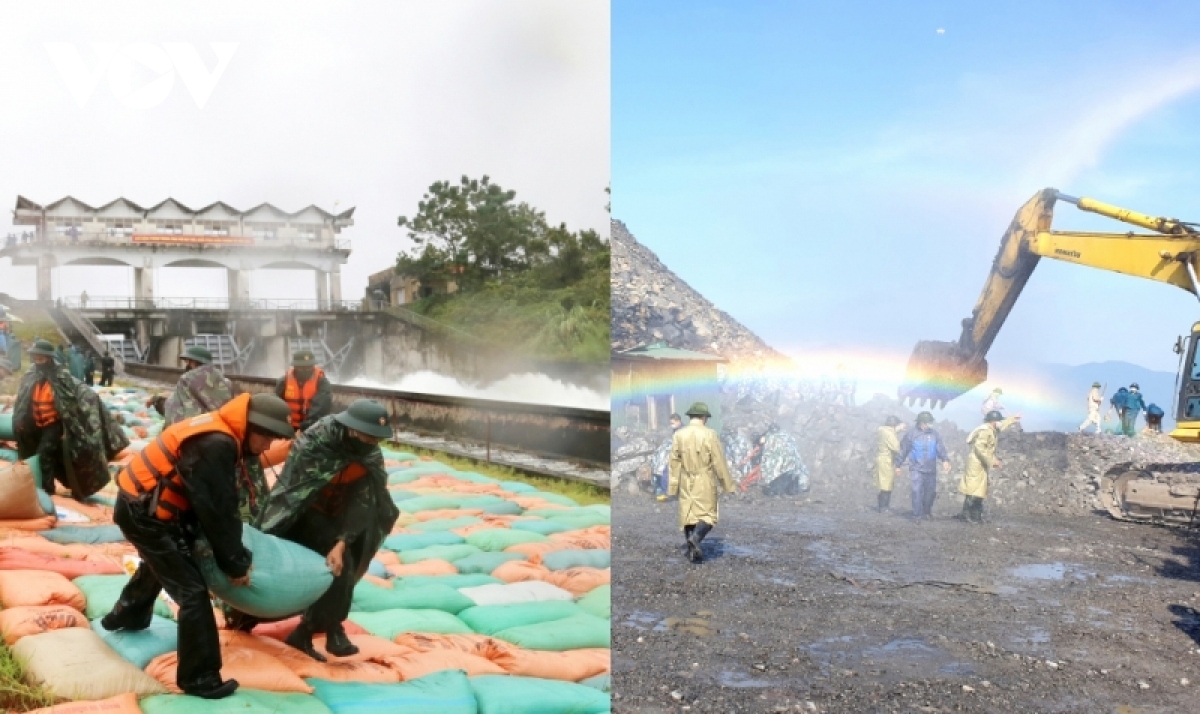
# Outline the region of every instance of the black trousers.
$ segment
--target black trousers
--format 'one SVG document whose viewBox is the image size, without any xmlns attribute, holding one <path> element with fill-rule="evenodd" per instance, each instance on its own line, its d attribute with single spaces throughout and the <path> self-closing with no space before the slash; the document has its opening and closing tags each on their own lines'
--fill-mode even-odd
<svg viewBox="0 0 1200 714">
<path fill-rule="evenodd" d="M 94 386 L 94 378 L 95 374 L 94 371 L 85 371 L 85 383 L 89 386 Z"/>
<path fill-rule="evenodd" d="M 135 546 L 142 560 L 140 567 L 124 588 L 114 610 L 125 623 L 149 623 L 157 596 L 164 589 L 178 605 L 178 658 L 177 685 L 185 691 L 219 677 L 222 661 L 217 627 L 206 583 L 192 552 L 193 539 L 177 524 L 162 521 L 146 513 L 143 507 L 118 497 L 114 510 L 114 520 L 128 540 Z"/>
<path fill-rule="evenodd" d="M 350 610 L 354 588 L 362 575 L 359 571 L 361 564 L 368 563 L 373 554 L 362 553 L 362 539 L 346 546 L 343 557 L 342 575 L 335 577 L 328 590 L 304 612 L 303 620 L 317 633 L 339 631 Z M 282 537 L 326 556 L 336 543 L 338 536 L 329 517 L 310 507 Z"/>
<path fill-rule="evenodd" d="M 48 426 L 41 428 L 39 432 L 37 451 L 41 473 L 41 488 L 49 494 L 54 494 L 56 490 L 56 481 L 69 488 L 64 459 L 63 425 L 60 420 Z"/>
<path fill-rule="evenodd" d="M 114 372 L 104 371 L 101 375 L 100 386 L 112 386 L 114 376 Z"/>
</svg>

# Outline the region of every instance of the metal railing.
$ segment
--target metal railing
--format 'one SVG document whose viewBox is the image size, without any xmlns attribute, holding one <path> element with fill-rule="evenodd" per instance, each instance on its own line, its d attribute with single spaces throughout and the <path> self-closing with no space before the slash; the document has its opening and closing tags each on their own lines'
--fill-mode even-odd
<svg viewBox="0 0 1200 714">
<path fill-rule="evenodd" d="M 241 246 L 268 247 L 311 248 L 317 249 L 328 248 L 344 250 L 351 250 L 351 241 L 347 239 L 325 239 L 296 237 L 282 238 L 267 238 L 250 235 L 204 235 L 190 233 L 182 234 L 194 239 L 186 243 L 170 243 L 174 245 L 210 245 L 203 239 L 212 238 L 211 245 L 220 245 L 223 238 L 251 241 Z M 28 246 L 57 245 L 103 245 L 107 246 L 120 245 L 153 245 L 152 241 L 134 243 L 133 234 L 123 233 L 109 233 L 105 231 L 80 231 L 76 237 L 60 233 L 54 233 L 27 241 L 17 240 L 11 243 L 0 237 L 0 249 Z M 165 233 L 156 233 L 152 231 L 139 231 L 137 235 L 172 235 Z"/>
<path fill-rule="evenodd" d="M 88 318 L 77 311 L 63 306 L 59 311 L 75 329 L 88 343 L 91 348 L 99 355 L 109 351 L 108 346 L 101 331 Z M 112 354 L 116 373 L 125 374 L 125 361 L 122 354 Z"/>
<path fill-rule="evenodd" d="M 59 298 L 57 304 L 62 307 L 80 310 L 280 310 L 307 311 L 357 312 L 364 310 L 364 300 L 319 301 L 314 299 L 266 299 L 232 300 L 225 298 L 190 297 L 172 298 L 140 298 L 105 296 L 89 297 L 85 300 L 79 297 Z"/>
</svg>

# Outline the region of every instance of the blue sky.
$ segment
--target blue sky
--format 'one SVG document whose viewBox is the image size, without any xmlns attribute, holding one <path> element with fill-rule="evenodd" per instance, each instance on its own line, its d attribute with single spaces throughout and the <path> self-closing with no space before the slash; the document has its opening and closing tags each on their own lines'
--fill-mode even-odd
<svg viewBox="0 0 1200 714">
<path fill-rule="evenodd" d="M 939 3 L 663 2 L 616 0 L 612 9 L 612 213 L 677 274 L 774 346 L 795 353 L 810 350 L 896 354 L 902 362 L 917 339 L 956 339 L 979 293 L 1004 231 L 1020 205 L 1045 186 L 1146 212 L 1200 222 L 1200 40 L 1185 28 L 1200 27 L 1198 3 Z M 1174 372 L 1173 343 L 1200 315 L 1195 297 L 1161 284 L 1043 259 L 991 351 L 993 368 L 1011 371 L 1031 362 L 1081 363 L 1116 359 Z M 1125 232 L 1127 226 L 1059 204 L 1054 228 Z"/>
</svg>

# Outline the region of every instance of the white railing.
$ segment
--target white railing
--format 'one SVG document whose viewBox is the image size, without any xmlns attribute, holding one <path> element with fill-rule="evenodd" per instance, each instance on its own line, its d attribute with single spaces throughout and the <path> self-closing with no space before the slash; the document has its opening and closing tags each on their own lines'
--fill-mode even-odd
<svg viewBox="0 0 1200 714">
<path fill-rule="evenodd" d="M 207 298 L 193 297 L 144 299 L 140 298 L 105 296 L 89 297 L 85 301 L 80 297 L 60 298 L 57 303 L 66 308 L 91 311 L 114 310 L 279 310 L 356 312 L 364 309 L 362 300 L 320 301 L 313 299 L 268 299 L 230 300 L 226 298 Z"/>
</svg>

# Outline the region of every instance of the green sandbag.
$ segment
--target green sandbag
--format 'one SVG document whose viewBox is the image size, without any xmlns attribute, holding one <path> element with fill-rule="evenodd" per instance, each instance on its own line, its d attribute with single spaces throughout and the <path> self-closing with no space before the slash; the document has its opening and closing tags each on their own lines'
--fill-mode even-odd
<svg viewBox="0 0 1200 714">
<path fill-rule="evenodd" d="M 388 485 L 390 486 L 406 484 L 415 481 L 424 476 L 424 474 L 412 474 L 400 469 L 393 469 L 388 471 Z"/>
<path fill-rule="evenodd" d="M 403 513 L 417 513 L 422 511 L 452 509 L 459 508 L 459 504 L 464 499 L 460 496 L 433 495 L 401 500 L 396 504 Z"/>
<path fill-rule="evenodd" d="M 403 501 L 420 497 L 419 494 L 399 489 L 389 489 L 389 494 L 393 502 L 398 504 Z"/>
<path fill-rule="evenodd" d="M 500 584 L 502 581 L 489 575 L 479 574 L 458 574 L 450 575 L 427 576 L 423 575 L 398 577 L 394 582 L 410 585 L 437 584 L 444 585 L 457 590 L 463 588 L 475 587 L 492 584 Z"/>
<path fill-rule="evenodd" d="M 463 574 L 469 574 L 476 573 L 489 574 L 506 562 L 514 560 L 527 560 L 526 556 L 520 553 L 490 552 L 480 552 L 458 560 L 452 561 L 454 566 Z"/>
<path fill-rule="evenodd" d="M 479 708 L 466 674 L 460 670 L 445 670 L 399 684 L 373 684 L 353 682 L 335 682 L 318 679 L 304 680 L 315 689 L 313 696 L 324 704 L 334 714 L 363 714 L 367 712 L 387 712 L 391 714 L 478 714 Z M 296 714 L 290 710 L 279 709 L 290 714 Z"/>
<path fill-rule="evenodd" d="M 530 495 L 558 505 L 568 506 L 574 508 L 579 507 L 579 503 L 568 497 L 555 493 L 539 491 Z"/>
<path fill-rule="evenodd" d="M 127 540 L 118 526 L 110 524 L 108 525 L 87 526 L 81 525 L 61 525 L 51 530 L 39 531 L 38 534 L 50 541 L 61 544 L 101 544 L 123 542 Z"/>
<path fill-rule="evenodd" d="M 458 618 L 478 634 L 492 635 L 512 628 L 565 619 L 582 613 L 579 606 L 570 601 L 544 601 L 528 603 L 504 605 L 476 606 L 465 609 L 458 614 Z"/>
<path fill-rule="evenodd" d="M 603 569 L 610 567 L 611 555 L 611 550 L 586 549 L 584 550 L 563 550 L 546 553 L 542 556 L 543 563 L 549 570 L 562 570 L 575 567 L 587 567 Z"/>
<path fill-rule="evenodd" d="M 237 609 L 259 618 L 283 618 L 301 612 L 320 598 L 332 583 L 333 577 L 326 564 L 325 557 L 299 545 L 261 532 L 251 526 L 242 525 L 242 543 L 253 555 L 253 570 L 249 586 L 233 586 L 217 564 L 210 547 L 204 540 L 197 540 L 195 551 L 203 576 L 213 594 Z"/>
<path fill-rule="evenodd" d="M 452 545 L 435 545 L 420 549 L 399 552 L 399 557 L 402 563 L 411 564 L 426 560 L 439 560 L 454 561 L 481 552 L 479 548 L 468 543 L 463 543 Z"/>
<path fill-rule="evenodd" d="M 406 526 L 408 529 L 426 532 L 433 531 L 447 531 L 481 523 L 484 521 L 478 517 L 470 516 L 464 516 L 462 517 L 447 519 L 437 519 L 421 522 Z"/>
<path fill-rule="evenodd" d="M 82 575 L 75 578 L 73 582 L 83 593 L 86 599 L 85 616 L 90 620 L 102 617 L 110 612 L 117 601 L 123 588 L 130 578 L 127 574 L 105 574 L 103 575 Z M 162 599 L 158 598 L 155 602 L 153 613 L 167 619 L 174 619 L 171 610 Z"/>
<path fill-rule="evenodd" d="M 0 461 L 11 463 L 15 463 L 18 459 L 18 455 L 17 452 L 11 449 L 4 448 L 0 448 Z"/>
<path fill-rule="evenodd" d="M 453 475 L 456 479 L 478 484 L 498 484 L 502 482 L 498 479 L 474 472 L 466 472 L 460 471 Z"/>
<path fill-rule="evenodd" d="M 611 584 L 606 584 L 597 587 L 585 595 L 579 598 L 576 602 L 580 609 L 589 614 L 606 619 L 611 619 Z"/>
<path fill-rule="evenodd" d="M 512 493 L 524 494 L 537 492 L 539 490 L 534 486 L 523 482 L 513 481 L 500 481 L 501 488 Z"/>
<path fill-rule="evenodd" d="M 600 525 L 608 525 L 610 520 L 607 515 L 585 508 L 569 508 L 567 509 L 538 509 L 526 511 L 524 515 L 541 517 L 572 526 L 572 530 L 579 529 Z"/>
<path fill-rule="evenodd" d="M 388 469 L 389 475 L 395 474 L 425 476 L 426 475 L 444 475 L 453 476 L 457 474 L 457 471 L 451 467 L 436 461 L 423 462 L 416 464 L 410 467 L 404 468 L 404 467 Z"/>
<path fill-rule="evenodd" d="M 611 674 L 606 673 L 593 676 L 580 681 L 580 685 L 594 688 L 606 692 L 611 692 Z"/>
<path fill-rule="evenodd" d="M 419 460 L 419 456 L 410 452 L 393 451 L 393 450 L 381 448 L 382 455 L 385 460 L 393 460 L 403 462 L 414 461 L 414 462 Z"/>
<path fill-rule="evenodd" d="M 352 605 L 353 610 L 364 612 L 374 612 L 397 609 L 425 609 L 438 610 L 453 614 L 474 606 L 474 602 L 457 590 L 444 584 L 409 584 L 402 579 L 397 581 L 393 588 L 381 587 L 364 580 L 357 583 L 354 589 Z"/>
<path fill-rule="evenodd" d="M 294 692 L 284 693 L 250 689 L 242 687 L 228 697 L 217 700 L 209 700 L 187 695 L 156 695 L 141 700 L 138 704 L 144 714 L 278 714 L 282 712 L 289 714 L 331 714 L 331 709 L 314 696 Z"/>
<path fill-rule="evenodd" d="M 458 507 L 465 509 L 478 509 L 488 514 L 495 515 L 522 515 L 523 509 L 514 502 L 493 496 L 483 496 L 476 498 L 462 500 Z"/>
<path fill-rule="evenodd" d="M 144 630 L 136 631 L 123 630 L 110 632 L 103 627 L 100 618 L 93 620 L 91 624 L 94 632 L 122 657 L 140 669 L 145 669 L 151 660 L 161 655 L 178 649 L 178 626 L 176 621 L 153 615 L 150 626 Z"/>
<path fill-rule="evenodd" d="M 370 634 L 392 640 L 399 634 L 407 632 L 445 634 L 471 634 L 472 630 L 454 615 L 439 610 L 429 609 L 392 609 L 373 612 L 350 612 L 349 619 L 366 629 Z"/>
<path fill-rule="evenodd" d="M 512 521 L 509 525 L 510 529 L 538 533 L 542 535 L 548 535 L 573 530 L 570 524 L 548 519 L 540 518 L 531 518 L 529 519 Z"/>
<path fill-rule="evenodd" d="M 110 508 L 115 507 L 117 496 L 104 493 L 97 493 L 89 497 L 85 502 L 95 505 L 100 505 L 110 507 Z"/>
<path fill-rule="evenodd" d="M 544 536 L 533 532 L 503 528 L 495 528 L 475 532 L 466 537 L 466 542 L 484 551 L 495 552 L 502 551 L 512 546 L 525 543 L 544 542 L 549 539 Z"/>
<path fill-rule="evenodd" d="M 559 620 L 515 627 L 495 633 L 494 637 L 528 649 L 552 651 L 562 651 L 585 648 L 609 648 L 611 644 L 610 621 L 584 613 L 580 613 L 571 617 Z"/>
<path fill-rule="evenodd" d="M 56 513 L 56 507 L 50 496 L 40 488 L 37 488 L 37 495 L 39 504 L 47 515 L 52 515 Z"/>
<path fill-rule="evenodd" d="M 506 675 L 485 675 L 471 678 L 470 685 L 478 702 L 478 714 L 560 714 L 567 712 L 574 714 L 603 714 L 611 710 L 610 696 L 605 692 L 595 688 L 569 682 L 529 677 Z"/>
<path fill-rule="evenodd" d="M 447 531 L 434 531 L 425 533 L 409 534 L 398 534 L 390 536 L 384 540 L 383 547 L 389 550 L 398 552 L 425 548 L 436 545 L 451 545 L 464 543 L 465 539 L 461 536 Z"/>
<path fill-rule="evenodd" d="M 602 514 L 611 519 L 611 505 L 602 503 L 598 504 L 593 504 L 583 507 L 588 510 L 592 510 Z"/>
<path fill-rule="evenodd" d="M 12 413 L 0 414 L 0 441 L 14 441 L 16 438 L 13 427 L 13 417 Z"/>
</svg>

